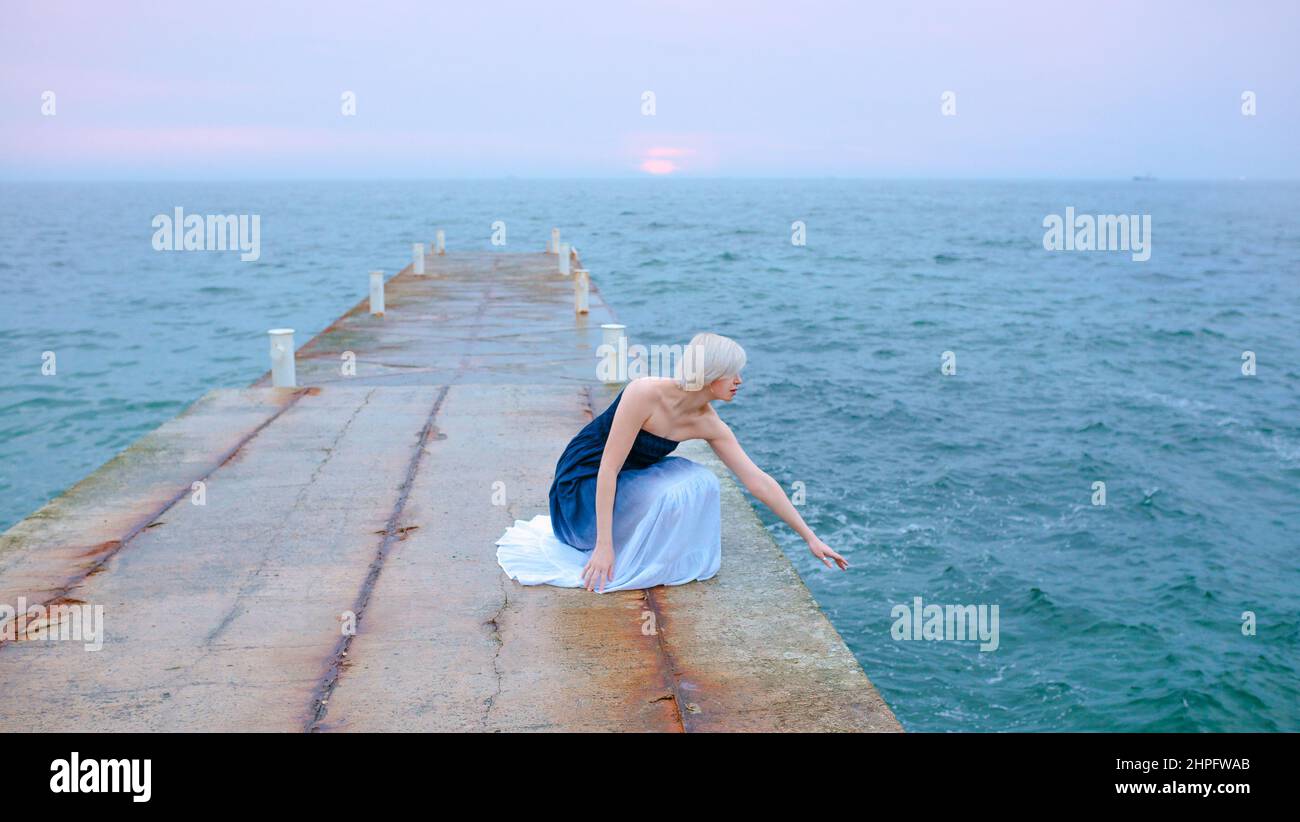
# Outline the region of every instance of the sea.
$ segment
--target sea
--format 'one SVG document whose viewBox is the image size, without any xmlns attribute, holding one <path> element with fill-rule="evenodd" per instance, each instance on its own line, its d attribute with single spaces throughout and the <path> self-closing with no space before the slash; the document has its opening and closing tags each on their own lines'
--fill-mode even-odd
<svg viewBox="0 0 1300 822">
<path fill-rule="evenodd" d="M 213 388 L 247 385 L 267 370 L 266 329 L 293 326 L 300 345 L 365 296 L 368 270 L 403 268 L 412 245 L 444 227 L 449 250 L 542 250 L 552 226 L 559 226 L 635 343 L 680 344 L 704 329 L 736 338 L 749 355 L 738 399 L 718 408 L 750 456 L 791 494 L 811 528 L 852 563 L 847 572 L 822 568 L 792 530 L 756 501 L 761 517 L 878 689 L 908 731 L 1299 731 L 1300 710 L 1300 183 L 1260 181 L 728 180 L 668 179 L 546 180 L 0 183 L 0 529 L 10 527 Z M 187 214 L 259 215 L 260 258 L 244 263 L 236 253 L 155 251 L 153 219 L 179 207 Z M 1046 224 L 1073 215 L 1149 217 L 1148 259 L 1130 250 L 1050 250 Z M 985 642 L 945 618 L 977 611 L 987 617 Z"/>
</svg>

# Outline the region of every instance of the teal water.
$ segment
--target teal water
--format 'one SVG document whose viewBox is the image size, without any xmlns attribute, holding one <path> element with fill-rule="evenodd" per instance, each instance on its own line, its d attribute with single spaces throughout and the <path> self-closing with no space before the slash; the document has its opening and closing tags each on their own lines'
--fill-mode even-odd
<svg viewBox="0 0 1300 822">
<path fill-rule="evenodd" d="M 0 184 L 0 527 L 8 527 L 212 388 L 248 384 L 266 370 L 265 329 L 288 324 L 302 344 L 365 294 L 367 270 L 404 266 L 410 246 L 445 226 L 450 248 L 489 249 L 492 221 L 506 221 L 508 250 L 540 249 L 552 224 L 562 227 L 637 343 L 674 343 L 706 328 L 734 336 L 750 353 L 741 395 L 721 411 L 755 461 L 789 490 L 803 482 L 805 519 L 854 565 L 848 574 L 822 570 L 784 524 L 760 511 L 847 642 L 908 730 L 1300 730 L 1300 339 L 1300 184 L 1290 183 L 727 181 L 633 180 L 600 182 Z M 263 256 L 242 264 L 234 254 L 154 252 L 150 220 L 180 205 L 189 213 L 260 213 Z M 1145 264 L 1117 252 L 1046 252 L 1041 220 L 1069 206 L 1079 213 L 1151 213 L 1154 251 Z M 925 603 L 999 606 L 999 648 L 983 654 L 973 642 L 895 641 L 891 610 L 920 596 Z M 790 245 L 791 221 L 807 222 L 808 246 Z M 41 376 L 42 351 L 57 352 L 58 376 Z M 1242 636 L 1242 612 L 1257 614 L 1258 635 Z M 1241 354 L 1256 352 L 1258 374 L 1242 376 Z M 943 351 L 957 354 L 957 374 L 940 374 Z M 1092 506 L 1092 483 L 1107 484 L 1107 505 Z"/>
</svg>

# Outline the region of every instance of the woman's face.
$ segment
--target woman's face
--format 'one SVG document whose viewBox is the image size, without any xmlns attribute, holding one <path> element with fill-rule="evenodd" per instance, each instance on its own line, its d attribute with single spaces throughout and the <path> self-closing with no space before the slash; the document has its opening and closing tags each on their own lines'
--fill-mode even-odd
<svg viewBox="0 0 1300 822">
<path fill-rule="evenodd" d="M 738 372 L 736 374 L 718 379 L 709 384 L 709 388 L 711 393 L 714 398 L 729 402 L 735 397 L 738 388 L 743 382 Z"/>
</svg>

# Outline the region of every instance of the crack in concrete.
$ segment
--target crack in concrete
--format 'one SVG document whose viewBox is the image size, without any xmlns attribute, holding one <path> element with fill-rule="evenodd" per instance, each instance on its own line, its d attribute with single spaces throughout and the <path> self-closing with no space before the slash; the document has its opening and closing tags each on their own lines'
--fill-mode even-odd
<svg viewBox="0 0 1300 822">
<path fill-rule="evenodd" d="M 275 537 L 265 541 L 265 548 L 256 566 L 240 586 L 235 596 L 235 601 L 219 623 L 209 633 L 202 644 L 208 649 L 229 626 L 239 614 L 241 604 L 249 595 L 262 587 L 262 573 L 271 550 L 279 543 L 288 523 L 287 517 L 281 517 L 278 521 Z M 326 455 L 316 466 L 305 484 L 301 486 L 292 504 L 291 511 L 299 510 L 310 489 L 315 485 L 325 467 L 332 459 L 337 448 L 363 410 L 368 406 L 374 394 L 375 388 L 366 393 L 363 403 L 358 405 L 324 451 Z M 202 661 L 207 655 L 207 651 L 196 661 Z"/>
<path fill-rule="evenodd" d="M 314 692 L 308 718 L 304 728 L 305 732 L 319 732 L 327 711 L 328 701 L 338 684 L 344 663 L 353 640 L 359 633 L 365 610 L 392 546 L 401 539 L 406 530 L 399 525 L 426 449 L 425 445 L 433 434 L 437 416 L 451 386 L 444 385 L 440 389 L 421 430 L 409 461 L 404 479 L 399 488 L 399 494 L 384 530 L 384 535 L 351 611 L 355 616 L 356 632 L 342 636 L 327 664 L 326 670 Z"/>
<path fill-rule="evenodd" d="M 502 691 L 503 676 L 499 665 L 500 655 L 504 647 L 504 637 L 501 630 L 500 619 L 509 607 L 509 591 L 507 586 L 511 581 L 502 574 L 501 579 L 501 587 L 503 594 L 502 603 L 494 615 L 484 623 L 490 628 L 490 636 L 497 642 L 497 647 L 492 659 L 493 671 L 496 683 L 495 691 L 485 699 L 485 707 L 481 723 L 484 730 L 489 730 L 491 713 L 497 699 Z"/>
<path fill-rule="evenodd" d="M 654 616 L 656 647 L 666 676 L 669 692 L 651 701 L 672 700 L 676 709 L 675 713 L 682 732 L 689 732 L 691 728 L 687 716 L 689 710 L 686 702 L 682 699 L 680 683 L 681 679 L 680 673 L 674 658 L 665 641 L 665 618 L 652 589 L 644 589 L 644 600 Z"/>
</svg>

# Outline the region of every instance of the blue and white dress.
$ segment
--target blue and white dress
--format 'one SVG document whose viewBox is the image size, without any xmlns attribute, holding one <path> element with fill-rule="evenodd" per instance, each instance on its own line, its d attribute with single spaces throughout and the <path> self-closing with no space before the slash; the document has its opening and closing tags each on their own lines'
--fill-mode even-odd
<svg viewBox="0 0 1300 822">
<path fill-rule="evenodd" d="M 719 571 L 721 554 L 720 484 L 716 475 L 706 467 L 683 457 L 668 456 L 680 443 L 640 429 L 618 476 L 613 513 L 614 578 L 604 591 L 647 588 L 659 585 L 676 585 L 712 577 Z M 565 587 L 583 587 L 582 574 L 596 540 L 596 483 L 600 462 L 622 391 L 609 407 L 585 426 L 568 444 L 557 464 L 549 496 L 550 515 L 540 514 L 529 521 L 517 520 L 497 542 L 497 561 L 509 577 L 527 585 L 547 584 Z"/>
</svg>

